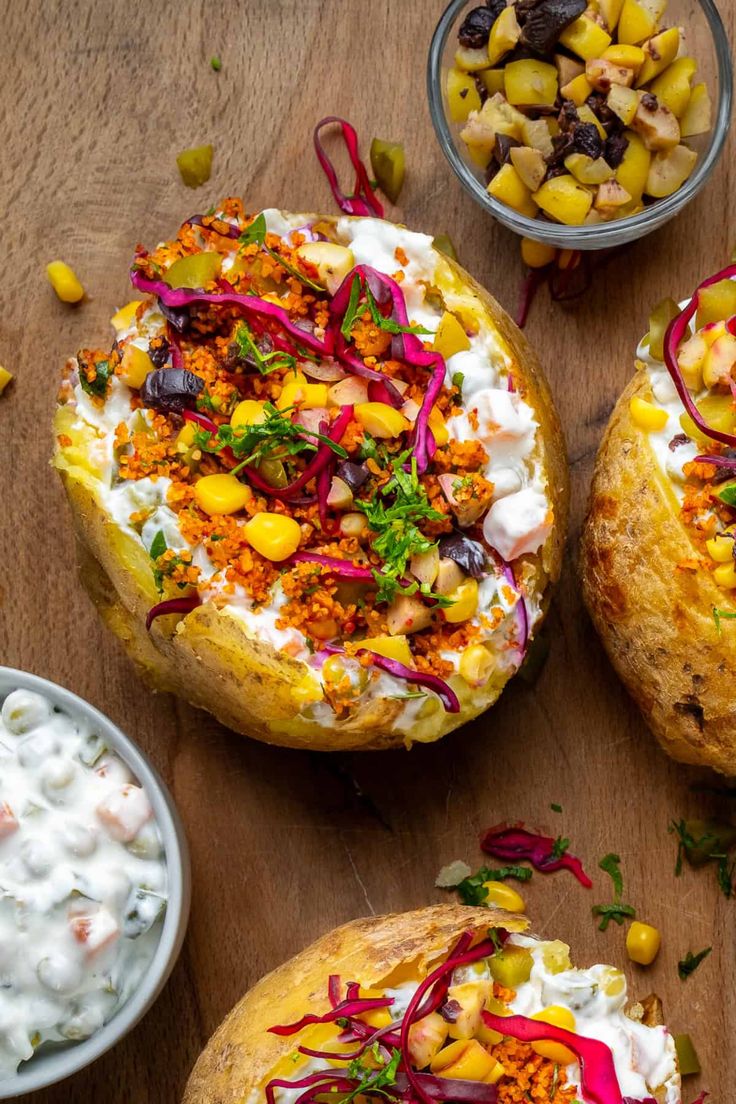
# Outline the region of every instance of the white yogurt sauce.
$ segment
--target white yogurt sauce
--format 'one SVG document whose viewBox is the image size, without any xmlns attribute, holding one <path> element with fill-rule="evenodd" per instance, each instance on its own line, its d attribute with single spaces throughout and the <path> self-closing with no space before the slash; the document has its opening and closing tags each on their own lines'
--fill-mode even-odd
<svg viewBox="0 0 736 1104">
<path fill-rule="evenodd" d="M 167 896 L 167 873 L 161 838 L 147 797 L 123 762 L 86 723 L 52 707 L 41 694 L 18 689 L 4 699 L 0 722 L 0 1079 L 8 1077 L 44 1043 L 82 1040 L 96 1032 L 137 989 L 150 964 L 158 943 Z"/>
<path fill-rule="evenodd" d="M 447 310 L 471 310 L 479 325 L 478 333 L 469 335 L 470 348 L 447 359 L 447 386 L 460 375 L 464 413 L 446 421 L 450 437 L 458 441 L 480 440 L 489 458 L 483 474 L 494 486 L 493 500 L 485 521 L 484 536 L 506 560 L 540 550 L 549 533 L 549 508 L 539 426 L 532 408 L 512 388 L 511 361 L 496 332 L 484 318 L 478 299 L 463 289 L 441 288 Z M 104 458 L 100 495 L 108 515 L 148 550 L 159 529 L 173 551 L 191 550 L 194 563 L 201 568 L 202 596 L 225 602 L 225 581 L 200 548 L 191 548 L 180 533 L 176 514 L 165 505 L 170 481 L 163 477 L 118 483 L 114 482 L 113 449 L 115 429 L 121 422 L 134 429 L 137 420 L 148 415 L 130 409 L 130 390 L 115 377 L 103 408 L 93 404 L 79 385 L 74 389 L 78 419 L 96 429 Z M 403 270 L 402 290 L 405 296 L 410 321 L 435 334 L 444 309 L 425 295 L 435 282 L 438 257 L 430 237 L 381 220 L 340 218 L 337 223 L 338 240 L 351 247 L 357 264 L 367 264 L 390 276 Z M 279 602 L 275 586 L 272 603 L 255 608 L 242 596 L 227 600 L 227 606 L 252 635 L 308 664 L 310 655 L 305 635 L 296 629 L 281 630 L 276 625 Z M 517 638 L 518 622 L 514 610 L 522 596 L 511 602 L 499 600 L 496 578 L 482 587 L 475 626 L 495 608 L 504 610 L 505 618 L 492 632 L 484 631 L 483 638 L 498 644 L 499 667 L 518 666 L 518 651 L 504 646 Z M 371 682 L 377 693 L 405 699 L 394 727 L 409 732 L 421 707 L 388 673 L 375 669 Z M 164 333 L 165 319 L 153 305 L 118 338 L 131 338 L 144 349 L 151 338 Z M 304 222 L 305 215 L 284 215 L 273 208 L 263 212 L 269 232 L 285 237 Z M 151 514 L 140 532 L 130 524 L 130 513 L 149 510 Z M 542 611 L 536 603 L 529 608 L 529 625 L 532 630 Z M 444 657 L 457 668 L 461 654 L 448 651 Z M 404 252 L 405 263 L 397 258 L 397 250 Z"/>
</svg>

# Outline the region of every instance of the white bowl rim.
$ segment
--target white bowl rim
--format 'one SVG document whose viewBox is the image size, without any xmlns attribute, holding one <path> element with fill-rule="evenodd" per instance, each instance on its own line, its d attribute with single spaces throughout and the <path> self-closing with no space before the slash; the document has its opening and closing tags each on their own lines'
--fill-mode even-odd
<svg viewBox="0 0 736 1104">
<path fill-rule="evenodd" d="M 49 680 L 22 670 L 0 666 L 0 703 L 13 689 L 26 689 L 45 695 L 55 706 L 90 720 L 110 742 L 147 792 L 162 839 L 166 858 L 169 888 L 168 903 L 159 941 L 153 958 L 139 987 L 107 1023 L 87 1040 L 42 1052 L 22 1065 L 14 1076 L 0 1081 L 0 1100 L 7 1100 L 54 1085 L 90 1065 L 127 1035 L 151 1007 L 161 992 L 178 958 L 187 928 L 191 897 L 191 875 L 189 855 L 183 824 L 167 787 L 149 760 L 131 739 L 101 711 L 71 691 Z"/>
</svg>

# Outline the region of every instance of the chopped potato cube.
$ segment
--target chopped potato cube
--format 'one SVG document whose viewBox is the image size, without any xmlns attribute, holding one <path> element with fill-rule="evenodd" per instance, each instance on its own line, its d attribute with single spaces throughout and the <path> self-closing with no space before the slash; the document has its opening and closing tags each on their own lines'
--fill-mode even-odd
<svg viewBox="0 0 736 1104">
<path fill-rule="evenodd" d="M 645 59 L 638 73 L 637 83 L 640 87 L 647 84 L 665 70 L 677 56 L 680 43 L 680 32 L 679 27 L 675 26 L 655 35 L 645 42 L 643 48 L 645 55 Z"/>
<path fill-rule="evenodd" d="M 690 99 L 680 121 L 681 135 L 684 138 L 706 133 L 711 128 L 711 103 L 707 87 L 704 83 L 699 83 L 692 88 Z"/>
<path fill-rule="evenodd" d="M 680 129 L 678 121 L 672 112 L 666 107 L 660 104 L 653 107 L 649 105 L 647 96 L 639 100 L 637 110 L 631 123 L 632 129 L 640 134 L 647 148 L 654 151 L 672 149 L 680 143 Z"/>
<path fill-rule="evenodd" d="M 529 218 L 534 218 L 537 212 L 537 206 L 532 197 L 530 190 L 525 184 L 512 164 L 504 164 L 490 182 L 487 189 L 489 194 Z"/>
<path fill-rule="evenodd" d="M 490 65 L 495 65 L 515 46 L 519 39 L 521 31 L 516 15 L 514 6 L 510 5 L 504 8 L 494 23 L 489 36 L 488 49 L 488 58 Z"/>
<path fill-rule="evenodd" d="M 533 196 L 534 200 L 542 210 L 551 217 L 566 225 L 582 225 L 592 205 L 593 197 L 590 191 L 576 181 L 572 175 L 560 175 L 545 182 Z"/>
<path fill-rule="evenodd" d="M 633 199 L 637 201 L 641 199 L 647 181 L 651 160 L 651 155 L 640 136 L 628 129 L 625 133 L 628 144 L 622 160 L 615 173 L 615 177 L 625 190 L 629 192 Z"/>
<path fill-rule="evenodd" d="M 518 61 L 509 62 L 506 66 L 504 76 L 506 97 L 509 103 L 516 105 L 541 106 L 554 105 L 558 90 L 558 74 L 555 66 L 536 59 L 523 59 Z"/>
<path fill-rule="evenodd" d="M 640 44 L 653 35 L 657 28 L 657 22 L 644 5 L 636 0 L 624 0 L 618 24 L 618 41 L 622 44 Z"/>
<path fill-rule="evenodd" d="M 527 146 L 511 147 L 510 154 L 511 162 L 525 185 L 534 193 L 541 185 L 547 172 L 547 164 L 543 154 L 537 149 Z"/>
<path fill-rule="evenodd" d="M 697 160 L 697 153 L 683 145 L 678 145 L 671 149 L 657 153 L 653 158 L 650 167 L 645 188 L 646 194 L 655 198 L 664 198 L 677 190 L 691 174 Z"/>
<path fill-rule="evenodd" d="M 582 15 L 562 31 L 559 37 L 560 43 L 585 60 L 599 57 L 611 42 L 611 36 L 597 23 L 585 15 Z"/>
<path fill-rule="evenodd" d="M 472 111 L 480 111 L 481 103 L 480 96 L 473 77 L 455 68 L 448 70 L 446 89 L 448 109 L 451 119 L 455 122 L 464 122 Z"/>
<path fill-rule="evenodd" d="M 657 98 L 660 104 L 667 107 L 679 120 L 688 106 L 691 96 L 691 80 L 698 66 L 693 58 L 684 57 L 676 59 L 652 82 L 650 90 Z"/>
<path fill-rule="evenodd" d="M 561 93 L 564 98 L 570 100 L 578 107 L 582 106 L 593 91 L 592 86 L 587 78 L 585 71 L 571 80 L 561 88 Z"/>
<path fill-rule="evenodd" d="M 619 117 L 626 126 L 630 125 L 637 111 L 639 103 L 639 94 L 633 89 L 613 84 L 608 94 L 606 102 L 608 107 Z"/>
</svg>

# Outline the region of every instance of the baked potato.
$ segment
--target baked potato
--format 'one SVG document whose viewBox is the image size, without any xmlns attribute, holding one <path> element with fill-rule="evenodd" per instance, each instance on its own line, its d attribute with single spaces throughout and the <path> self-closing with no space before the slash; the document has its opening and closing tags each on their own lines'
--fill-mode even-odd
<svg viewBox="0 0 736 1104">
<path fill-rule="evenodd" d="M 246 217 L 239 201 L 225 200 L 215 212 L 187 220 L 174 240 L 136 256 L 130 279 L 145 296 L 116 312 L 113 351 L 83 349 L 69 362 L 55 419 L 55 464 L 64 482 L 79 539 L 81 577 L 102 615 L 153 687 L 178 693 L 241 733 L 284 746 L 348 750 L 432 741 L 491 706 L 519 665 L 548 605 L 550 589 L 560 570 L 567 511 L 566 461 L 560 427 L 535 356 L 498 304 L 428 238 L 379 219 L 289 215 L 273 210 Z"/>
<path fill-rule="evenodd" d="M 736 516 L 736 419 L 731 388 L 736 356 L 736 339 L 731 332 L 736 306 L 735 270 L 728 269 L 705 282 L 682 311 L 672 300 L 659 305 L 637 354 L 637 373 L 616 404 L 598 454 L 582 541 L 582 576 L 585 601 L 611 660 L 664 749 L 678 761 L 708 765 L 728 775 L 736 774 L 736 702 L 732 691 L 736 674 L 736 625 L 736 572 L 734 535 Z"/>
<path fill-rule="evenodd" d="M 500 910 L 446 905 L 401 914 L 357 920 L 331 932 L 257 983 L 223 1021 L 200 1056 L 185 1090 L 184 1104 L 251 1104 L 328 1098 L 332 1089 L 340 1100 L 360 1087 L 361 1098 L 372 1099 L 371 1083 L 390 1099 L 500 1104 L 529 1099 L 569 1104 L 579 1099 L 608 1104 L 656 1099 L 659 1104 L 680 1104 L 680 1081 L 673 1038 L 641 1004 L 624 1011 L 628 995 L 624 975 L 609 965 L 573 970 L 566 944 L 526 936 L 526 919 Z"/>
</svg>

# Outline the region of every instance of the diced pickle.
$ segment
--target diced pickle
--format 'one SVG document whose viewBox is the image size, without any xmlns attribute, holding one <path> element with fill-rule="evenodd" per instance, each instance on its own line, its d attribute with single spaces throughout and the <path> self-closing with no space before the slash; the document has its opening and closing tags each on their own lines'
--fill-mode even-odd
<svg viewBox="0 0 736 1104">
<path fill-rule="evenodd" d="M 494 980 L 505 987 L 515 989 L 529 979 L 533 964 L 533 958 L 530 952 L 525 948 L 511 944 L 499 951 L 488 959 L 489 969 Z"/>
<path fill-rule="evenodd" d="M 649 349 L 651 356 L 658 360 L 663 360 L 664 354 L 663 345 L 665 333 L 670 321 L 679 314 L 679 306 L 672 298 L 666 298 L 656 305 L 650 316 L 649 323 L 650 327 L 649 334 Z"/>
<path fill-rule="evenodd" d="M 701 1067 L 698 1056 L 692 1041 L 688 1034 L 674 1035 L 674 1042 L 677 1055 L 679 1070 L 681 1076 L 687 1076 L 699 1074 L 701 1071 Z"/>
<path fill-rule="evenodd" d="M 209 180 L 211 173 L 213 154 L 213 148 L 210 144 L 185 150 L 177 156 L 177 163 L 183 183 L 189 187 L 195 188 L 200 186 Z"/>
<path fill-rule="evenodd" d="M 396 203 L 403 185 L 405 173 L 405 154 L 403 145 L 376 138 L 371 143 L 370 154 L 371 166 L 378 185 L 392 203 Z"/>
<path fill-rule="evenodd" d="M 171 265 L 163 277 L 166 284 L 173 289 L 184 288 L 203 288 L 218 276 L 221 268 L 222 258 L 220 254 L 215 252 L 202 252 L 180 258 Z"/>
<path fill-rule="evenodd" d="M 736 282 L 729 279 L 723 279 L 701 290 L 698 295 L 698 308 L 696 318 L 696 326 L 700 328 L 710 323 L 728 319 L 736 313 Z"/>
<path fill-rule="evenodd" d="M 736 426 L 736 419 L 733 408 L 733 400 L 730 394 L 719 393 L 707 395 L 697 403 L 697 407 L 705 422 L 712 428 L 731 434 Z M 684 432 L 699 444 L 705 446 L 711 446 L 711 439 L 702 434 L 693 421 L 689 414 L 683 413 L 680 417 L 680 423 Z"/>
<path fill-rule="evenodd" d="M 148 931 L 156 921 L 161 918 L 166 908 L 166 900 L 159 895 L 151 892 L 142 887 L 134 889 L 127 903 L 124 916 L 123 931 L 127 938 L 134 939 Z"/>
</svg>

